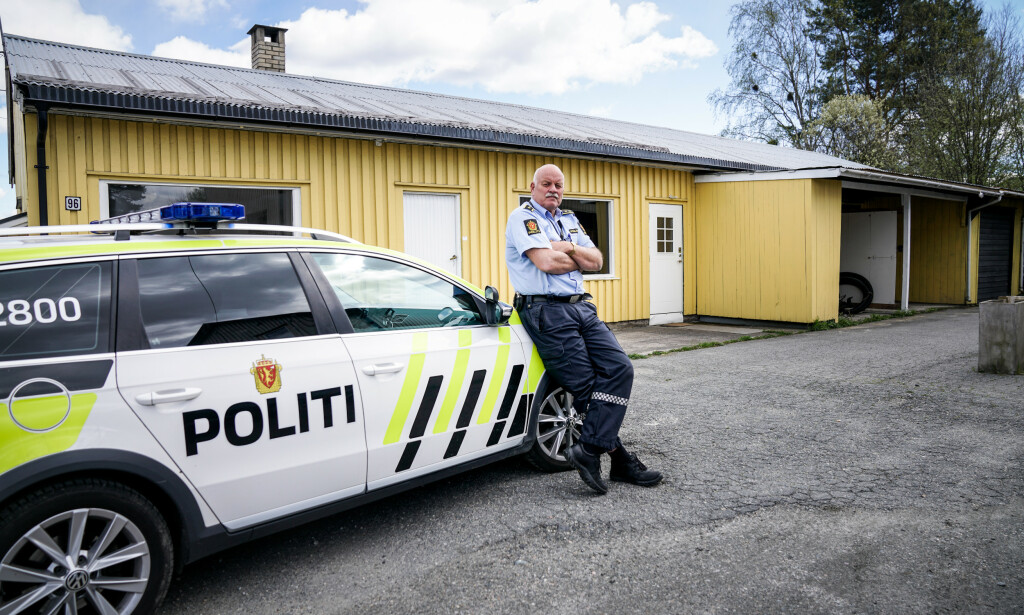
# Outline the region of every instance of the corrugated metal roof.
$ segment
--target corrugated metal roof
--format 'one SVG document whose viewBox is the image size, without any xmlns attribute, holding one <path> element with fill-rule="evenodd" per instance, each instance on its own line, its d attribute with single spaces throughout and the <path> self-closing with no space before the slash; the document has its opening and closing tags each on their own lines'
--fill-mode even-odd
<svg viewBox="0 0 1024 615">
<path fill-rule="evenodd" d="M 109 51 L 7 35 L 3 38 L 12 81 L 29 100 L 71 106 L 269 122 L 455 140 L 682 164 L 708 168 L 752 171 L 828 167 L 871 168 L 819 153 L 608 119 L 510 104 L 407 90 Z"/>
</svg>

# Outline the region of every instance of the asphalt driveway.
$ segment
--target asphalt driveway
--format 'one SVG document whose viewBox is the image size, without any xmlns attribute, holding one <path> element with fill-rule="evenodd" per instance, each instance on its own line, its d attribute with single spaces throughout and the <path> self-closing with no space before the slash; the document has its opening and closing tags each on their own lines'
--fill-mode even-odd
<svg viewBox="0 0 1024 615">
<path fill-rule="evenodd" d="M 622 437 L 649 465 L 667 472 L 665 483 L 651 490 L 614 483 L 607 496 L 594 496 L 573 473 L 539 475 L 517 460 L 500 463 L 209 558 L 192 566 L 174 583 L 164 613 L 846 613 L 1024 612 L 1024 377 L 977 374 L 978 310 L 957 309 L 841 329 L 760 340 L 636 360 L 636 386 Z"/>
</svg>

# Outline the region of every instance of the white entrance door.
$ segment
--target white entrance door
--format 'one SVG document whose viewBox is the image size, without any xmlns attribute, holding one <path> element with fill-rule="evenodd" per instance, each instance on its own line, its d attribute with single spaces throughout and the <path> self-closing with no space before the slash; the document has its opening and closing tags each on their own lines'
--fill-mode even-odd
<svg viewBox="0 0 1024 615">
<path fill-rule="evenodd" d="M 655 204 L 651 203 L 649 217 L 650 241 L 650 263 L 651 267 L 650 288 L 651 325 L 683 321 L 683 250 L 682 207 L 677 205 Z"/>
<path fill-rule="evenodd" d="M 459 199 L 458 195 L 423 193 L 405 193 L 403 201 L 404 213 L 404 252 L 433 264 L 457 276 L 461 276 L 461 256 Z"/>
</svg>

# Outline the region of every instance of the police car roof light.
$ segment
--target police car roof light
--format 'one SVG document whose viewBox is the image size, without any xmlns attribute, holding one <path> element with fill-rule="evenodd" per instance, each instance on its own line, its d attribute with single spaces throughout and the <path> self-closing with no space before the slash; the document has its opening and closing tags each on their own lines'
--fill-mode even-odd
<svg viewBox="0 0 1024 615">
<path fill-rule="evenodd" d="M 234 220 L 241 220 L 245 218 L 245 210 L 242 204 L 216 203 L 198 203 L 184 202 L 165 206 L 160 208 L 160 220 L 167 222 L 201 222 L 205 223 Z"/>
<path fill-rule="evenodd" d="M 182 202 L 138 212 L 133 212 L 104 219 L 91 221 L 90 224 L 131 224 L 156 222 L 173 223 L 199 223 L 205 225 L 222 221 L 244 220 L 245 214 L 244 206 L 239 204 L 221 203 L 203 203 Z"/>
</svg>

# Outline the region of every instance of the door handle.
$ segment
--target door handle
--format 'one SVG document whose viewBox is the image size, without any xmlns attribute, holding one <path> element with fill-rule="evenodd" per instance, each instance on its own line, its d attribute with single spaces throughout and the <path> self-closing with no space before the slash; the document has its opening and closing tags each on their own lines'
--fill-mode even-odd
<svg viewBox="0 0 1024 615">
<path fill-rule="evenodd" d="M 200 395 L 203 390 L 199 388 L 180 388 L 176 389 L 170 389 L 145 393 L 136 396 L 136 400 L 139 404 L 147 406 L 152 406 L 156 404 L 178 402 L 192 400 Z"/>
<path fill-rule="evenodd" d="M 378 364 L 364 366 L 361 371 L 370 376 L 374 376 L 379 374 L 392 373 L 400 371 L 404 368 L 404 364 L 395 362 Z"/>
<path fill-rule="evenodd" d="M 457 260 L 457 255 L 453 255 L 449 260 L 453 260 L 451 261 Z"/>
</svg>

